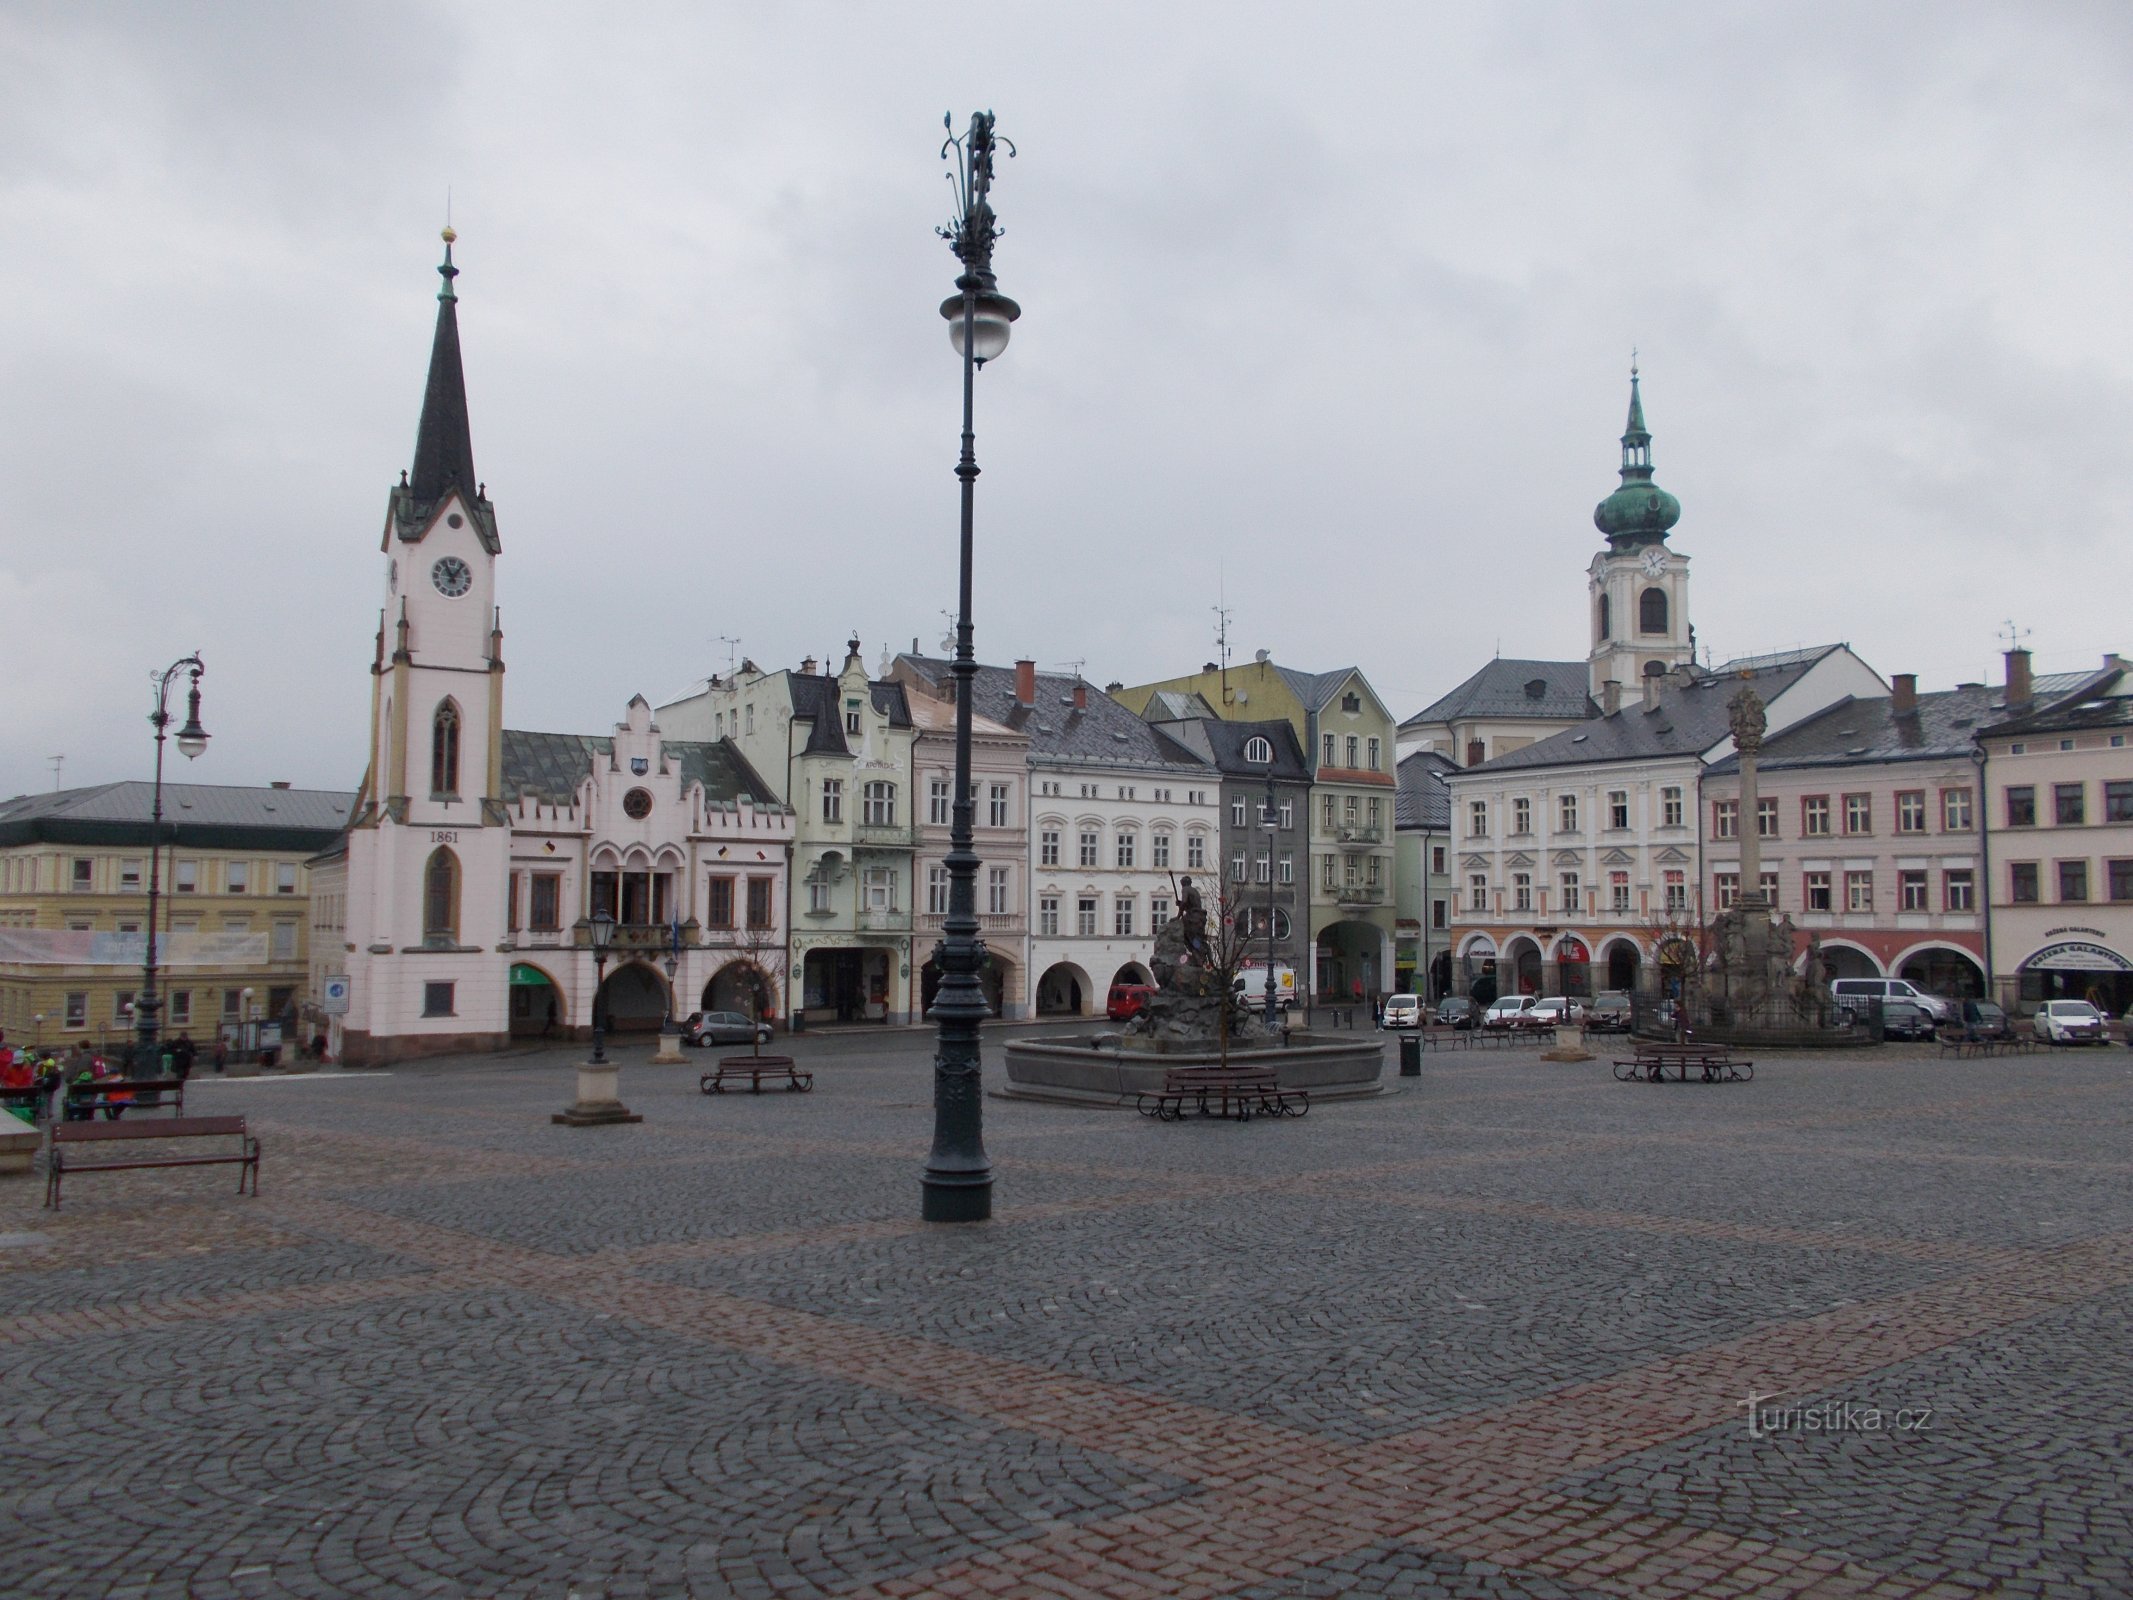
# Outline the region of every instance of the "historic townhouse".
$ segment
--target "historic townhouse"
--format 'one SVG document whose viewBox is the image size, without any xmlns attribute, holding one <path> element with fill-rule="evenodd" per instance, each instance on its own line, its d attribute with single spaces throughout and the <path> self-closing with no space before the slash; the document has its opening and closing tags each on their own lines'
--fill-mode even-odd
<svg viewBox="0 0 2133 1600">
<path fill-rule="evenodd" d="M 1432 1003 L 1449 991 L 1451 980 L 1450 913 L 1454 884 L 1451 867 L 1450 792 L 1446 779 L 1456 763 L 1435 751 L 1418 751 L 1402 758 L 1397 766 L 1395 878 L 1397 929 L 1395 989 L 1417 993 Z"/>
<path fill-rule="evenodd" d="M 2001 695 L 1981 686 L 1920 695 L 1913 676 L 1896 675 L 1891 695 L 1844 700 L 1765 740 L 1758 761 L 1759 816 L 1740 817 L 1738 757 L 1715 762 L 1704 779 L 1705 906 L 1723 911 L 1738 897 L 1741 830 L 1757 827 L 1764 890 L 1774 913 L 1790 917 L 1803 938 L 1814 935 L 1837 976 L 1901 976 L 1937 994 L 1972 997 L 1986 993 L 1982 836 L 1973 743 L 1976 730 L 1993 716 Z"/>
<path fill-rule="evenodd" d="M 309 940 L 309 860 L 346 826 L 355 797 L 344 792 L 166 783 L 160 873 L 158 986 L 163 1038 L 237 1036 L 246 1023 L 299 1024 Z M 127 1036 L 144 963 L 153 785 L 122 782 L 17 798 L 0 805 L 0 1029 L 19 1042 L 58 1044 Z"/>
<path fill-rule="evenodd" d="M 1386 992 L 1394 973 L 1393 837 L 1395 734 L 1393 719 L 1360 671 L 1351 666 L 1316 674 L 1278 666 L 1263 655 L 1251 664 L 1226 668 L 1210 664 L 1193 676 L 1117 691 L 1122 702 L 1142 712 L 1158 693 L 1198 695 L 1217 716 L 1229 721 L 1285 720 L 1293 727 L 1311 768 L 1309 911 L 1313 959 L 1307 980 L 1315 997 L 1340 998 Z"/>
<path fill-rule="evenodd" d="M 1979 732 L 1992 921 L 1991 965 L 2002 1002 L 2026 1010 L 2049 998 L 2089 998 L 2117 1016 L 2133 1010 L 2133 748 L 2133 667 L 2114 653 L 2094 672 L 2032 679 L 2027 651 L 2009 651 L 2003 712 Z"/>
<path fill-rule="evenodd" d="M 1446 695 L 1398 725 L 1397 735 L 1400 751 L 1436 754 L 1454 764 L 1471 766 L 1524 747 L 1600 714 L 1589 685 L 1592 666 L 1587 660 L 1557 661 L 1495 658 Z"/>
<path fill-rule="evenodd" d="M 914 1019 L 919 1006 L 918 969 L 926 955 L 914 933 L 919 833 L 913 779 L 914 726 L 902 683 L 869 679 L 855 637 L 838 672 L 817 671 L 812 657 L 797 670 L 763 671 L 747 661 L 731 679 L 712 678 L 658 710 L 662 723 L 693 737 L 731 740 L 796 814 L 787 1005 L 796 1026 L 844 1022 L 904 1022 Z"/>
<path fill-rule="evenodd" d="M 311 1004 L 328 1019 L 332 1048 L 352 1063 L 499 1046 L 514 1035 L 585 1035 L 596 1014 L 614 1026 L 642 1028 L 753 986 L 758 952 L 781 950 L 792 817 L 733 744 L 666 740 L 639 696 L 608 736 L 525 733 L 503 727 L 505 671 L 495 572 L 501 546 L 494 509 L 473 467 L 448 230 L 435 335 L 412 467 L 390 492 L 380 548 L 384 599 L 373 662 L 369 763 L 346 835 L 312 862 Z M 604 981 L 590 945 L 591 917 L 604 911 L 618 926 Z"/>
<path fill-rule="evenodd" d="M 971 792 L 973 843 L 980 860 L 975 888 L 976 910 L 987 959 L 980 978 L 994 1015 L 1011 1018 L 1028 1015 L 1031 1003 L 1028 940 L 1029 831 L 1028 827 L 1029 736 L 988 718 L 972 715 Z M 951 698 L 937 698 L 903 678 L 916 735 L 913 759 L 914 782 L 923 807 L 915 867 L 922 888 L 916 916 L 922 1011 L 930 1011 L 940 976 L 933 952 L 944 935 L 948 908 L 955 739 L 955 705 Z"/>
<path fill-rule="evenodd" d="M 1219 806 L 1222 822 L 1217 854 L 1222 893 L 1232 904 L 1234 921 L 1249 941 L 1247 966 L 1265 968 L 1270 947 L 1275 968 L 1287 967 L 1304 984 L 1310 952 L 1305 911 L 1308 892 L 1310 774 L 1294 729 L 1285 721 L 1231 722 L 1216 717 L 1201 697 L 1165 690 L 1152 696 L 1143 715 L 1220 772 Z M 1269 817 L 1267 796 L 1270 776 L 1275 797 Z"/>
<path fill-rule="evenodd" d="M 1699 921 L 1700 785 L 1706 768 L 1732 753 L 1727 703 L 1745 685 L 1763 698 L 1772 735 L 1841 700 L 1887 694 L 1886 685 L 1845 646 L 1735 661 L 1708 673 L 1683 665 L 1643 683 L 1641 702 L 1489 762 L 1447 774 L 1459 889 L 1453 914 L 1454 988 L 1467 993 L 1486 976 L 1500 993 L 1578 993 L 1634 987 L 1643 966 Z"/>
<path fill-rule="evenodd" d="M 1100 1016 L 1111 984 L 1149 982 L 1153 934 L 1172 915 L 1181 878 L 1200 877 L 1211 892 L 1220 869 L 1219 771 L 1193 751 L 1076 677 L 1041 673 L 1026 659 L 1009 668 L 981 666 L 974 680 L 972 712 L 1028 737 L 1029 891 L 1034 909 L 1028 951 L 1038 1013 Z M 952 683 L 951 662 L 938 658 L 903 654 L 891 674 L 944 699 Z"/>
</svg>

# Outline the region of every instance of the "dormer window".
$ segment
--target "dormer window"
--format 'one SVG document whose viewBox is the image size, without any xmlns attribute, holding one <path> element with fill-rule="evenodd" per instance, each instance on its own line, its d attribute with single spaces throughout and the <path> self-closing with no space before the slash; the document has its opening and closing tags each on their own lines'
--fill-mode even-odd
<svg viewBox="0 0 2133 1600">
<path fill-rule="evenodd" d="M 858 735 L 862 732 L 861 721 L 861 702 L 856 699 L 845 701 L 845 731 L 847 735 Z"/>
<path fill-rule="evenodd" d="M 1263 737 L 1255 736 L 1247 741 L 1244 750 L 1245 761 L 1255 764 L 1271 765 L 1273 758 L 1271 742 Z"/>
<path fill-rule="evenodd" d="M 1342 702 L 1342 710 L 1347 713 L 1354 714 L 1360 711 L 1360 696 L 1352 692 L 1344 695 Z"/>
</svg>

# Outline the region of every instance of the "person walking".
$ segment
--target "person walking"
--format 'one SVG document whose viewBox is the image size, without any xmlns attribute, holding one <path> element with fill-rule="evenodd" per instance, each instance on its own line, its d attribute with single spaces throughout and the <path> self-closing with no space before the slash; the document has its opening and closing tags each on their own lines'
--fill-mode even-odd
<svg viewBox="0 0 2133 1600">
<path fill-rule="evenodd" d="M 217 1036 L 212 1056 L 212 1065 L 215 1073 L 220 1074 L 224 1072 L 228 1058 L 227 1039 Z"/>
<path fill-rule="evenodd" d="M 181 1031 L 169 1050 L 173 1075 L 182 1082 L 188 1079 L 194 1066 L 196 1057 L 196 1047 L 188 1032 Z"/>
</svg>

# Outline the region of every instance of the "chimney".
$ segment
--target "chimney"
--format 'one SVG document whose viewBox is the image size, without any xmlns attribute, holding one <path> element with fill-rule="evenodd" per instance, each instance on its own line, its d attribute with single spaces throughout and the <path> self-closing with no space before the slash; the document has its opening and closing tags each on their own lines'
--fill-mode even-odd
<svg viewBox="0 0 2133 1600">
<path fill-rule="evenodd" d="M 1015 663 L 1015 700 L 1018 705 L 1034 706 L 1036 691 L 1036 665 L 1033 659 L 1018 659 Z"/>
<path fill-rule="evenodd" d="M 1077 678 L 1073 688 L 1072 696 L 1074 710 L 1079 712 L 1087 710 L 1087 687 L 1086 683 Z"/>
<path fill-rule="evenodd" d="M 1892 674 L 1892 691 L 1891 704 L 1892 710 L 1896 715 L 1913 714 L 1918 710 L 1917 678 L 1914 673 Z"/>
<path fill-rule="evenodd" d="M 2027 705 L 2033 700 L 2033 692 L 2030 651 L 2016 647 L 2005 652 L 2006 674 L 2006 702 L 2010 707 Z"/>
<path fill-rule="evenodd" d="M 270 786 L 272 789 L 285 791 L 290 789 L 291 785 L 290 781 L 273 781 Z"/>
<path fill-rule="evenodd" d="M 801 666 L 801 674 L 812 677 L 817 673 L 817 659 L 811 655 L 803 659 Z"/>
<path fill-rule="evenodd" d="M 1603 715 L 1611 716 L 1619 712 L 1621 701 L 1621 685 L 1618 680 L 1610 679 L 1604 682 L 1602 686 L 1601 703 Z"/>
</svg>

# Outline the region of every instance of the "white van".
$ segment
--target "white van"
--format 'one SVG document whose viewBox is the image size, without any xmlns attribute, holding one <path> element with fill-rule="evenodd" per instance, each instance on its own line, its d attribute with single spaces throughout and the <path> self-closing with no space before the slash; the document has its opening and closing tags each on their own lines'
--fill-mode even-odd
<svg viewBox="0 0 2133 1600">
<path fill-rule="evenodd" d="M 1263 1012 L 1267 986 L 1267 968 L 1247 968 L 1237 974 L 1233 984 L 1233 991 L 1243 998 L 1250 1010 Z M 1295 971 L 1289 966 L 1277 966 L 1274 970 L 1276 1007 L 1281 1011 L 1288 1011 L 1295 1004 Z"/>
<path fill-rule="evenodd" d="M 1858 1002 L 1856 1009 L 1865 1011 L 1864 1002 L 1869 1000 L 1904 999 L 1917 1004 L 1936 1024 L 1953 1020 L 1954 1008 L 1950 1001 L 1920 990 L 1906 980 L 1898 978 L 1842 978 L 1832 981 L 1831 988 L 1833 1001 L 1840 1006 Z"/>
</svg>

